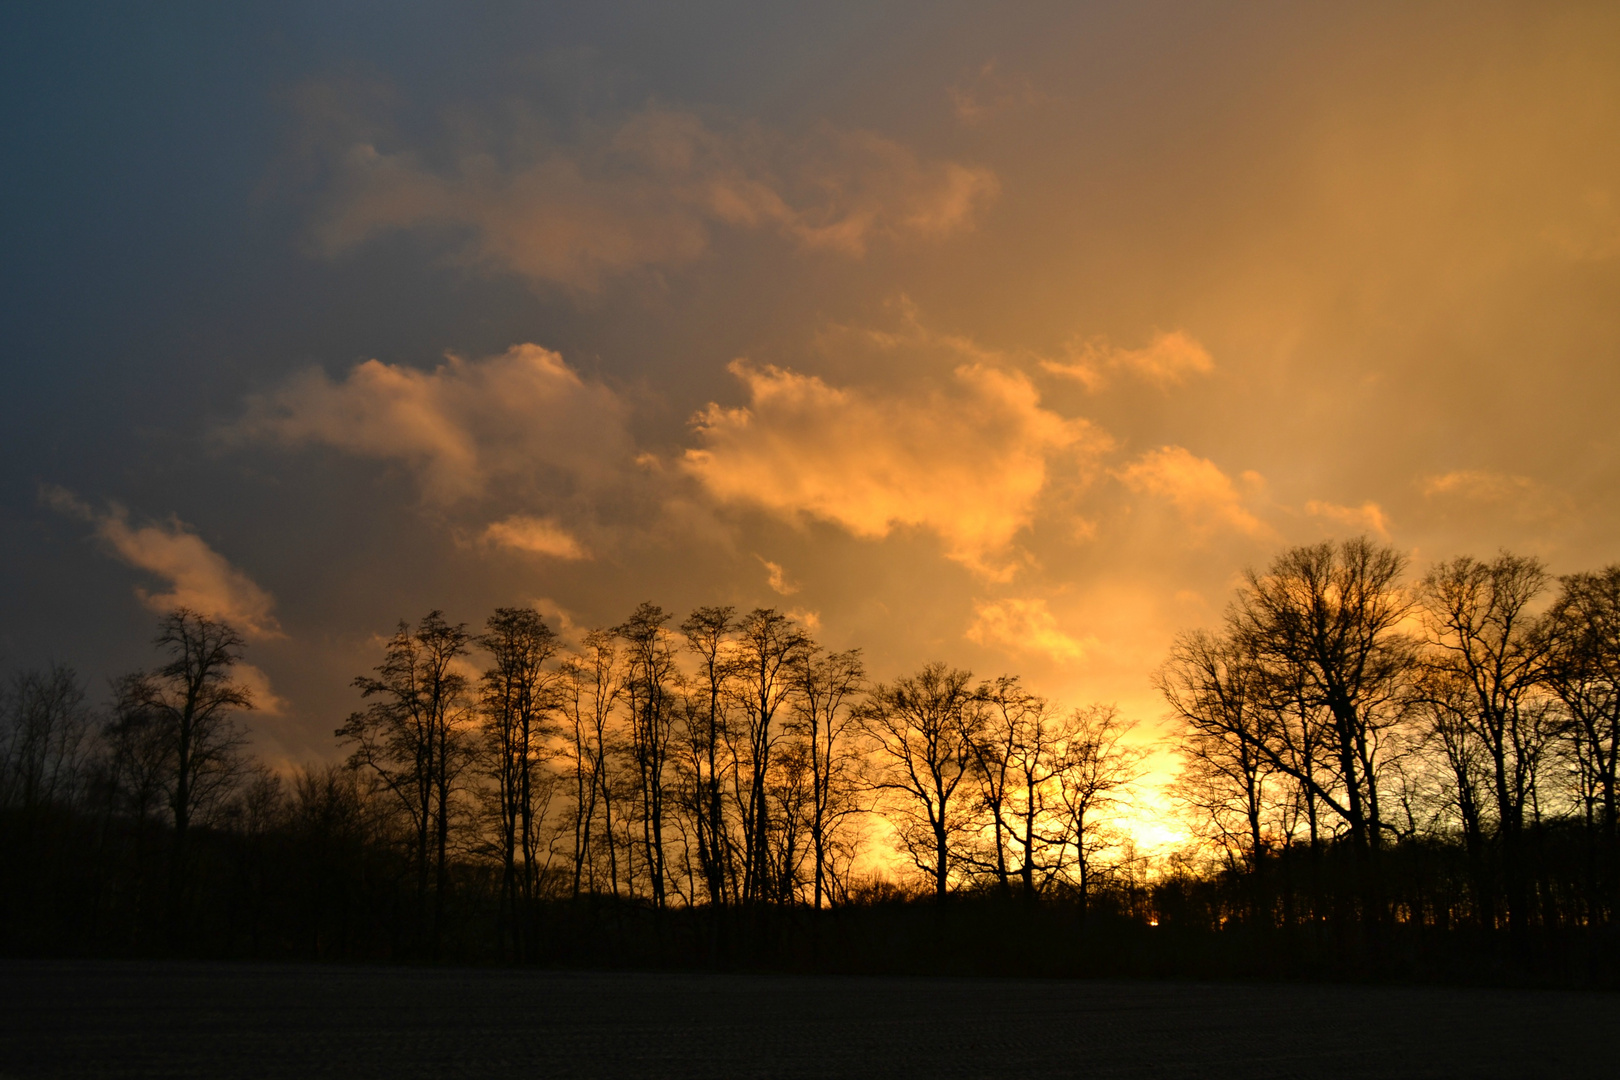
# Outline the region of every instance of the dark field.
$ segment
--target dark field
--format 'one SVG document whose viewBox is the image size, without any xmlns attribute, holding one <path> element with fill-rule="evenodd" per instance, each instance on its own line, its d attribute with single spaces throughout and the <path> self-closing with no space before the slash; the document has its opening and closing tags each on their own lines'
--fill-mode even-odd
<svg viewBox="0 0 1620 1080">
<path fill-rule="evenodd" d="M 121 963 L 9 962 L 0 965 L 0 1077 L 436 1077 L 440 1076 L 653 1077 L 997 1076 L 1220 1077 L 1615 1076 L 1620 994 L 1306 985 L 569 973 Z"/>
</svg>

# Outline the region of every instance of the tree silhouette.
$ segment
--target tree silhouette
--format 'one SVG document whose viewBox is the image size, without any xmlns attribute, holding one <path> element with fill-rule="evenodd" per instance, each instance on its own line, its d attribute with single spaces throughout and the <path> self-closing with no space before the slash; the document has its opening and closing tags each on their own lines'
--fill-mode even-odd
<svg viewBox="0 0 1620 1080">
<path fill-rule="evenodd" d="M 231 678 L 245 643 L 233 628 L 181 607 L 162 619 L 154 644 L 169 655 L 168 662 L 151 671 L 128 676 L 121 684 L 115 725 L 145 744 L 148 763 L 156 755 L 172 824 L 167 911 L 171 944 L 179 942 L 186 920 L 191 836 L 194 820 L 215 807 L 237 779 L 244 765 L 245 733 L 235 714 L 253 707 L 251 693 Z"/>
<path fill-rule="evenodd" d="M 1538 697 L 1545 667 L 1544 636 L 1538 632 L 1530 607 L 1550 581 L 1540 561 L 1503 554 L 1489 564 L 1462 556 L 1435 567 L 1425 578 L 1420 592 L 1432 643 L 1428 664 L 1440 674 L 1437 682 L 1462 691 L 1460 706 L 1449 714 L 1463 720 L 1462 741 L 1471 737 L 1484 752 L 1495 809 L 1510 932 L 1521 941 L 1528 930 L 1523 838 L 1525 810 L 1536 787 L 1536 772 L 1547 733 L 1546 711 Z M 1455 752 L 1463 766 L 1469 749 L 1464 742 Z"/>
<path fill-rule="evenodd" d="M 1295 778 L 1343 818 L 1358 862 L 1363 915 L 1376 924 L 1383 908 L 1377 880 L 1376 857 L 1384 826 L 1379 794 L 1382 734 L 1397 720 L 1403 682 L 1413 663 L 1413 642 L 1400 630 L 1411 606 L 1398 584 L 1405 562 L 1395 550 L 1358 538 L 1336 546 L 1330 543 L 1291 549 L 1276 558 L 1264 576 L 1249 570 L 1233 608 L 1232 626 L 1267 671 L 1273 688 L 1326 712 L 1325 726 L 1304 725 L 1296 732 L 1280 724 L 1273 730 L 1282 740 L 1259 742 L 1273 764 Z M 1336 791 L 1302 767 L 1306 752 L 1300 743 L 1318 732 L 1327 735 L 1325 751 L 1337 771 Z"/>
<path fill-rule="evenodd" d="M 729 732 L 727 713 L 730 683 L 734 675 L 735 655 L 729 637 L 735 629 L 733 608 L 724 606 L 698 608 L 680 625 L 689 651 L 698 661 L 697 679 L 689 698 L 688 745 L 691 753 L 695 787 L 692 807 L 700 867 L 709 903 L 723 906 L 734 893 L 734 853 L 723 804 L 723 775 L 727 770 L 724 748 Z"/>
<path fill-rule="evenodd" d="M 93 723 L 86 701 L 86 692 L 75 671 L 63 665 L 57 664 L 13 673 L 0 690 L 0 787 L 0 807 L 15 808 L 27 822 L 49 807 L 70 803 L 78 796 L 92 747 Z"/>
<path fill-rule="evenodd" d="M 1075 710 L 1055 740 L 1061 747 L 1057 770 L 1058 796 L 1063 812 L 1066 836 L 1073 849 L 1082 917 L 1090 904 L 1098 874 L 1100 854 L 1114 842 L 1108 817 L 1120 807 L 1125 791 L 1142 776 L 1143 754 L 1137 749 L 1122 742 L 1134 725 L 1121 720 L 1117 710 L 1109 706 Z"/>
<path fill-rule="evenodd" d="M 670 617 L 657 605 L 644 603 L 614 632 L 626 642 L 626 670 L 625 691 L 630 713 L 633 756 L 638 774 L 643 848 L 654 906 L 661 909 L 666 903 L 665 796 L 665 772 L 669 755 L 673 717 L 672 683 L 677 672 L 664 625 Z"/>
<path fill-rule="evenodd" d="M 744 616 L 739 625 L 734 667 L 733 691 L 744 719 L 744 760 L 747 788 L 741 799 L 743 864 L 742 899 L 753 902 L 781 899 L 789 883 L 780 866 L 771 865 L 772 815 L 770 777 L 774 752 L 783 733 L 776 721 L 778 713 L 797 691 L 796 676 L 814 645 L 785 615 L 773 609 L 755 609 Z"/>
<path fill-rule="evenodd" d="M 1544 678 L 1567 712 L 1566 740 L 1570 745 L 1588 837 L 1588 891 L 1594 920 L 1613 920 L 1620 909 L 1620 733 L 1620 564 L 1595 572 L 1572 574 L 1561 579 L 1561 589 L 1542 626 L 1547 648 Z"/>
<path fill-rule="evenodd" d="M 810 830 L 813 860 L 811 906 L 819 911 L 825 899 L 831 901 L 832 858 L 840 825 L 856 810 L 853 801 L 856 765 L 851 729 L 856 726 L 858 700 L 864 687 L 865 669 L 858 649 L 825 655 L 810 654 L 803 657 L 797 676 L 796 724 L 807 748 L 812 780 Z"/>
<path fill-rule="evenodd" d="M 353 681 L 364 697 L 376 699 L 365 710 L 353 713 L 335 733 L 341 742 L 353 745 L 349 765 L 373 771 L 410 819 L 413 835 L 412 860 L 416 870 L 418 926 L 425 918 L 430 890 L 433 901 L 427 953 L 436 960 L 442 943 L 449 878 L 448 845 L 460 777 L 470 761 L 468 681 L 455 664 L 468 650 L 470 635 L 463 624 L 449 624 L 436 609 L 423 618 L 413 631 L 403 619 L 385 647 L 384 663 L 375 668 L 376 676 L 359 676 Z"/>
<path fill-rule="evenodd" d="M 609 767 L 614 712 L 624 687 L 614 636 L 609 631 L 597 630 L 585 634 L 580 652 L 567 658 L 562 664 L 564 704 L 571 735 L 575 785 L 572 897 L 577 899 L 587 883 L 593 892 L 601 887 L 603 877 L 596 861 L 599 847 L 606 864 L 605 880 L 612 896 L 619 896 L 618 850 L 613 830 L 615 791 Z"/>
<path fill-rule="evenodd" d="M 557 637 L 534 610 L 527 608 L 500 608 L 490 616 L 477 643 L 492 656 L 493 664 L 482 676 L 480 703 L 489 773 L 494 779 L 498 813 L 498 838 L 502 869 L 503 913 L 515 958 L 530 954 L 533 943 L 525 938 L 538 894 L 539 870 L 537 800 L 549 798 L 552 775 L 542 770 L 551 713 L 559 706 L 555 675 L 545 667 L 558 650 Z"/>
<path fill-rule="evenodd" d="M 930 878 L 936 899 L 946 898 L 955 861 L 953 847 L 968 827 L 967 792 L 959 789 L 970 776 L 974 761 L 973 743 L 982 725 L 981 701 L 970 686 L 971 673 L 933 662 L 914 675 L 874 687 L 860 715 L 862 730 L 873 741 L 876 758 L 872 789 L 886 800 L 898 820 L 893 821 L 905 854 Z"/>
<path fill-rule="evenodd" d="M 1197 631 L 1179 636 L 1164 667 L 1155 675 L 1155 683 L 1183 724 L 1178 746 L 1184 765 L 1176 786 L 1177 798 L 1194 812 L 1196 823 L 1214 840 L 1228 861 L 1252 873 L 1257 881 L 1248 901 L 1250 921 L 1259 920 L 1267 847 L 1267 818 L 1273 799 L 1270 788 L 1279 768 L 1275 762 L 1291 747 L 1299 748 L 1286 759 L 1309 762 L 1317 741 L 1314 731 L 1301 730 L 1298 738 L 1276 736 L 1288 730 L 1285 721 L 1274 713 L 1279 700 L 1268 692 L 1265 673 L 1241 637 Z"/>
</svg>

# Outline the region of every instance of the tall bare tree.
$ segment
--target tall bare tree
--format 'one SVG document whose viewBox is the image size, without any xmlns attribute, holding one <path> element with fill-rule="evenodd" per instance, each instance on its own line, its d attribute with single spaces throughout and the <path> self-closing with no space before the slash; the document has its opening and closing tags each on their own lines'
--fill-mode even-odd
<svg viewBox="0 0 1620 1080">
<path fill-rule="evenodd" d="M 1534 799 L 1537 766 L 1545 738 L 1544 711 L 1537 699 L 1545 668 L 1545 637 L 1538 632 L 1532 605 L 1550 582 L 1540 561 L 1504 553 L 1488 564 L 1465 556 L 1438 565 L 1424 579 L 1420 593 L 1430 635 L 1430 665 L 1451 678 L 1451 685 L 1464 689 L 1466 706 L 1457 713 L 1487 755 L 1510 932 L 1521 939 L 1528 930 L 1528 887 L 1523 850 L 1526 806 Z"/>
<path fill-rule="evenodd" d="M 688 744 L 693 760 L 694 801 L 693 814 L 700 868 L 709 903 L 723 905 L 734 895 L 734 852 L 723 804 L 724 774 L 729 768 L 724 751 L 728 734 L 729 686 L 734 676 L 736 660 L 731 635 L 735 629 L 733 607 L 698 607 L 681 626 L 689 650 L 699 666 L 688 709 Z"/>
<path fill-rule="evenodd" d="M 948 894 L 955 861 L 955 846 L 970 827 L 971 807 L 964 781 L 970 783 L 974 761 L 973 743 L 982 724 L 981 701 L 971 685 L 971 673 L 931 662 L 916 674 L 874 687 L 859 715 L 863 731 L 872 741 L 875 757 L 872 787 L 895 816 L 891 820 L 903 849 L 920 871 L 930 877 L 936 898 L 943 901 Z"/>
<path fill-rule="evenodd" d="M 613 897 L 619 895 L 618 851 L 613 828 L 615 793 L 609 766 L 614 712 L 624 687 L 614 635 L 606 630 L 595 630 L 586 634 L 579 653 L 562 662 L 564 706 L 570 729 L 575 785 L 573 872 L 572 895 L 576 900 L 586 886 L 594 893 L 601 888 L 603 876 L 596 860 L 599 847 L 606 865 L 606 881 Z"/>
<path fill-rule="evenodd" d="M 1026 900 L 1033 901 L 1061 871 L 1068 829 L 1064 821 L 1061 781 L 1067 762 L 1067 743 L 1077 715 L 1057 716 L 1047 700 L 1036 695 L 1025 696 L 1007 718 L 1011 721 L 1007 744 L 1007 782 L 1000 814 L 1010 850 L 1015 854 L 1021 891 Z"/>
<path fill-rule="evenodd" d="M 515 959 L 532 955 L 534 943 L 527 937 L 539 886 L 539 824 L 536 811 L 550 795 L 552 775 L 543 771 L 552 712 L 558 707 L 556 676 L 546 666 L 559 649 L 555 634 L 534 610 L 526 608 L 500 608 L 489 617 L 477 644 L 490 654 L 493 663 L 482 675 L 480 701 L 487 770 L 495 783 L 502 878 L 502 915 Z"/>
<path fill-rule="evenodd" d="M 458 668 L 457 659 L 467 653 L 471 636 L 464 624 L 449 624 L 436 609 L 423 618 L 414 630 L 403 620 L 385 648 L 384 662 L 375 668 L 376 676 L 359 676 L 353 681 L 364 697 L 374 699 L 367 709 L 353 713 L 335 733 L 341 742 L 354 746 L 349 765 L 373 771 L 409 817 L 414 837 L 412 856 L 417 875 L 418 920 L 425 920 L 429 893 L 433 901 L 427 953 L 436 960 L 442 940 L 449 879 L 448 845 L 461 776 L 470 761 L 468 679 Z"/>
<path fill-rule="evenodd" d="M 812 788 L 809 826 L 813 860 L 812 885 L 812 906 L 819 911 L 825 898 L 830 901 L 829 874 L 834 841 L 840 826 L 855 809 L 852 797 L 856 767 L 854 740 L 850 737 L 855 726 L 866 672 L 858 649 L 825 655 L 809 654 L 802 658 L 797 676 L 796 725 L 807 746 Z"/>
<path fill-rule="evenodd" d="M 1567 738 L 1572 745 L 1590 845 L 1588 874 L 1593 920 L 1614 919 L 1620 910 L 1620 564 L 1599 571 L 1574 574 L 1561 579 L 1561 589 L 1543 624 L 1547 648 L 1546 681 L 1568 712 Z"/>
<path fill-rule="evenodd" d="M 989 829 L 992 856 L 990 867 L 1000 894 L 1010 896 L 1011 886 L 1007 848 L 1006 807 L 1009 783 L 1013 780 L 1013 757 L 1029 712 L 1045 706 L 1036 696 L 1025 690 L 1016 676 L 1005 675 L 980 686 L 977 692 L 984 704 L 981 724 L 970 743 L 974 764 L 977 795 Z"/>
<path fill-rule="evenodd" d="M 744 901 L 754 902 L 780 899 L 784 884 L 772 864 L 771 832 L 773 823 L 770 782 L 773 754 L 783 733 L 777 722 L 778 714 L 799 688 L 796 675 L 814 646 L 809 637 L 776 609 L 755 609 L 742 618 L 739 625 L 734 666 L 733 690 L 744 719 L 743 747 L 747 789 L 741 796 L 743 839 L 743 878 L 741 894 Z"/>
<path fill-rule="evenodd" d="M 236 714 L 254 707 L 249 690 L 231 678 L 246 643 L 232 627 L 180 607 L 163 619 L 154 644 L 169 655 L 168 662 L 149 672 L 125 678 L 120 687 L 117 724 L 146 729 L 147 737 L 162 753 L 162 768 L 166 777 L 167 803 L 173 825 L 168 903 L 171 938 L 181 934 L 186 914 L 185 891 L 190 869 L 190 836 L 194 820 L 216 806 L 236 781 L 244 765 L 245 732 Z"/>
<path fill-rule="evenodd" d="M 1129 788 L 1142 777 L 1144 755 L 1140 749 L 1123 741 L 1135 725 L 1122 719 L 1114 706 L 1093 706 L 1073 711 L 1060 737 L 1062 749 L 1057 779 L 1067 838 L 1073 849 L 1075 872 L 1082 914 L 1089 907 L 1104 852 L 1119 838 L 1111 820 L 1124 803 Z"/>
<path fill-rule="evenodd" d="M 1267 842 L 1268 783 L 1276 771 L 1275 760 L 1297 745 L 1302 752 L 1292 758 L 1307 756 L 1313 739 L 1277 739 L 1280 720 L 1269 712 L 1274 700 L 1268 696 L 1263 672 L 1242 639 L 1201 630 L 1181 635 L 1172 647 L 1171 656 L 1154 681 L 1184 726 L 1179 746 L 1185 764 L 1176 789 L 1180 800 L 1199 815 L 1230 860 L 1257 874 L 1263 873 Z"/>
<path fill-rule="evenodd" d="M 1332 758 L 1338 780 L 1337 791 L 1300 769 L 1298 746 L 1279 753 L 1276 743 L 1261 741 L 1273 764 L 1289 773 L 1344 819 L 1361 868 L 1364 914 L 1375 922 L 1382 917 L 1375 858 L 1384 827 L 1378 792 L 1387 734 L 1399 720 L 1405 680 L 1413 665 L 1413 641 L 1402 630 L 1412 604 L 1400 584 L 1405 559 L 1391 548 L 1374 545 L 1364 538 L 1293 548 L 1277 557 L 1264 575 L 1248 570 L 1232 611 L 1232 628 L 1276 683 L 1299 695 L 1307 709 L 1319 708 L 1326 714 L 1326 754 Z"/>
<path fill-rule="evenodd" d="M 1048 700 L 1028 690 L 1016 676 L 1005 675 L 980 685 L 976 694 L 981 703 L 978 726 L 972 744 L 981 826 L 991 831 L 992 857 L 987 864 L 1001 893 L 1011 895 L 1014 878 L 1024 899 L 1032 903 L 1068 862 L 1071 819 L 1063 785 L 1064 776 L 1077 765 L 1068 756 L 1068 743 L 1078 736 L 1086 711 L 1056 716 Z M 1101 805 L 1093 813 L 1092 799 L 1082 807 L 1082 819 L 1090 829 L 1101 817 Z"/>
<path fill-rule="evenodd" d="M 673 682 L 677 673 L 674 658 L 664 625 L 671 617 L 656 605 L 644 602 L 616 632 L 625 642 L 626 677 L 625 690 L 631 716 L 632 751 L 639 780 L 642 841 L 653 903 L 657 909 L 666 906 L 665 783 L 674 715 Z"/>
</svg>

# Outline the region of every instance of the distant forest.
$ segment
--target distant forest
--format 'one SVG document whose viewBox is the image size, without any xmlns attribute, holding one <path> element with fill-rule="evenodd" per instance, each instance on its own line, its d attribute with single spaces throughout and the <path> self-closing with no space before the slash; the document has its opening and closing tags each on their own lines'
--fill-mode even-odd
<svg viewBox="0 0 1620 1080">
<path fill-rule="evenodd" d="M 1555 579 L 1532 557 L 1452 558 L 1412 581 L 1400 553 L 1365 539 L 1289 549 L 1243 578 L 1220 627 L 1181 634 L 1155 678 L 1171 719 L 1138 729 L 1107 705 L 1059 708 L 1010 675 L 982 680 L 939 663 L 885 682 L 870 678 L 859 651 L 828 652 L 780 611 L 703 607 L 681 619 L 652 604 L 568 643 L 532 609 L 500 608 L 475 628 L 433 612 L 396 630 L 355 686 L 357 708 L 333 732 L 343 761 L 277 774 L 247 753 L 252 694 L 234 677 L 245 643 L 233 628 L 185 609 L 162 618 L 152 668 L 117 679 L 105 704 L 67 667 L 12 671 L 0 706 L 0 953 L 982 973 L 1506 979 L 1612 986 L 1620 979 L 1620 857 L 1616 781 L 1620 744 L 1620 566 Z M 1196 840 L 1179 851 L 1138 852 L 1124 826 L 1154 753 L 1167 750 L 1179 774 L 1153 806 L 1178 818 Z"/>
</svg>

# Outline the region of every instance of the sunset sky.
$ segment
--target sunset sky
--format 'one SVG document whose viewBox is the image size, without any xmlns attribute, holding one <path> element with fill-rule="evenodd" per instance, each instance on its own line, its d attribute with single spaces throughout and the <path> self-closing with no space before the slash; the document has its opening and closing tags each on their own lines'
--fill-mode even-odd
<svg viewBox="0 0 1620 1080">
<path fill-rule="evenodd" d="M 1620 11 L 1611 4 L 811 4 L 375 5 L 6 6 L 0 14 L 4 391 L 0 396 L 0 667 L 64 660 L 95 681 L 151 662 L 155 613 L 181 602 L 242 628 L 264 712 L 254 722 L 261 753 L 280 763 L 336 757 L 332 731 L 357 701 L 349 680 L 379 661 L 378 635 L 433 608 L 475 624 L 497 605 L 535 604 L 566 631 L 618 623 L 643 599 L 678 613 L 709 602 L 789 610 L 831 648 L 864 647 L 873 674 L 886 680 L 936 658 L 989 677 L 1008 670 L 1067 705 L 1110 700 L 1151 726 L 1164 711 L 1149 682 L 1176 631 L 1218 621 L 1239 573 L 1288 545 L 1366 533 L 1409 554 L 1416 572 L 1451 554 L 1534 553 L 1559 574 L 1620 561 Z"/>
</svg>

